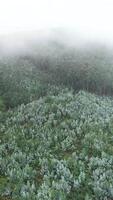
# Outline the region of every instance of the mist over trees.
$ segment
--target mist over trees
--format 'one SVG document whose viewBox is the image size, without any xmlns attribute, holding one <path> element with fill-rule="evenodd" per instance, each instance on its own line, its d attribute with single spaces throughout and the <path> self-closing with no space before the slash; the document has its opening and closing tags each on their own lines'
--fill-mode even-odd
<svg viewBox="0 0 113 200">
<path fill-rule="evenodd" d="M 82 39 L 75 35 L 75 37 L 71 39 L 71 35 L 65 33 L 59 30 L 55 30 L 45 33 L 45 35 L 33 33 L 26 35 L 18 35 L 13 38 L 13 36 L 8 37 L 4 36 L 1 41 L 1 48 L 0 71 L 0 96 L 5 99 L 7 106 L 10 106 L 10 100 L 13 101 L 15 101 L 14 105 L 21 104 L 23 100 L 26 104 L 31 99 L 30 88 L 28 92 L 28 86 L 25 86 L 26 78 L 29 80 L 29 87 L 36 82 L 43 82 L 44 88 L 49 84 L 60 86 L 65 86 L 76 91 L 83 90 L 87 91 L 101 95 L 113 95 L 113 61 L 112 57 L 113 53 L 113 49 L 111 47 L 101 43 L 92 42 Z M 10 95 L 13 91 L 14 96 L 13 100 L 11 100 Z M 37 92 L 31 97 L 35 99 Z M 21 96 L 18 95 L 20 90 L 21 90 Z"/>
<path fill-rule="evenodd" d="M 50 34 L 50 32 L 44 35 L 40 34 L 19 35 L 14 37 L 3 37 L 0 41 L 0 200 L 89 200 L 113 200 L 113 48 L 105 43 L 93 42 L 82 39 L 76 36 L 73 38 L 61 31 L 56 30 Z"/>
</svg>

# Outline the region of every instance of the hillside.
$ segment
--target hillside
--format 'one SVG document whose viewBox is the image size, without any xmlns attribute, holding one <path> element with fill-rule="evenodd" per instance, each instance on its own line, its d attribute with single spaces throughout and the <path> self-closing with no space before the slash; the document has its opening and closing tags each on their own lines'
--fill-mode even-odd
<svg viewBox="0 0 113 200">
<path fill-rule="evenodd" d="M 47 33 L 32 34 L 16 36 L 7 37 L 0 38 L 0 200 L 95 200 L 113 200 L 113 48 L 105 44 L 85 41 L 76 35 L 72 38 L 67 34 L 61 31 L 57 30 Z"/>
<path fill-rule="evenodd" d="M 0 113 L 1 122 L 0 125 L 0 140 L 1 144 L 0 151 L 0 157 L 1 161 L 0 168 L 1 169 L 0 184 L 1 199 L 6 199 L 22 200 L 26 199 L 31 200 L 42 200 L 46 199 L 53 200 L 62 199 L 60 200 L 91 199 L 113 199 L 113 117 L 113 98 L 101 97 L 85 92 L 81 91 L 75 94 L 67 89 L 62 90 L 56 87 L 48 95 L 26 105 L 23 104 L 17 108 L 6 113 Z"/>
</svg>

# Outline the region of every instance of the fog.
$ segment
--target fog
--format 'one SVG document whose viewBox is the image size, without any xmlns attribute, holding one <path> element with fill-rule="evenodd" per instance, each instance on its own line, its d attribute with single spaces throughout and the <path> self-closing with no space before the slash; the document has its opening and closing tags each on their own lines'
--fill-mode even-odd
<svg viewBox="0 0 113 200">
<path fill-rule="evenodd" d="M 41 42 L 46 39 L 46 40 L 52 38 L 56 38 L 71 45 L 74 44 L 78 44 L 90 42 L 97 43 L 101 43 L 112 46 L 113 42 L 113 28 L 112 24 L 113 14 L 113 1 L 111 0 L 59 0 L 18 0 L 20 1 L 14 0 L 9 1 L 5 0 L 4 1 L 0 0 L 0 47 L 1 51 L 5 51 L 7 46 L 7 51 L 12 51 L 16 48 L 21 50 L 25 48 L 26 44 L 32 41 L 32 42 L 36 40 Z"/>
</svg>

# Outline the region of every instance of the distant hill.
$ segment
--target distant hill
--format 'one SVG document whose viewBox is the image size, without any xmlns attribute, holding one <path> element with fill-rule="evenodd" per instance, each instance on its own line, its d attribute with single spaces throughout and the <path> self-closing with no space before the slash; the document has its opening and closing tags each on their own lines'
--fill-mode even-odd
<svg viewBox="0 0 113 200">
<path fill-rule="evenodd" d="M 24 99 L 25 102 L 29 102 L 29 91 L 26 91 L 27 86 L 24 85 L 29 83 L 30 88 L 30 82 L 37 82 L 47 87 L 48 84 L 71 88 L 75 91 L 84 90 L 101 95 L 113 95 L 113 48 L 101 42 L 87 40 L 80 38 L 77 34 L 66 32 L 66 30 L 54 29 L 54 30 L 35 32 L 24 33 L 5 36 L 1 36 L 0 47 L 0 76 L 1 86 L 0 93 L 5 99 L 7 95 L 7 103 L 10 105 L 11 85 L 13 85 L 13 91 L 16 96 L 17 97 L 22 87 L 24 92 L 20 94 L 20 98 L 15 98 L 16 104 L 13 102 L 15 106 Z M 26 94 L 26 97 L 22 98 L 21 94 Z M 36 95 L 36 89 L 35 94 L 33 97 L 34 98 L 41 95 Z M 4 92 L 3 90 L 4 86 L 5 88 Z"/>
</svg>

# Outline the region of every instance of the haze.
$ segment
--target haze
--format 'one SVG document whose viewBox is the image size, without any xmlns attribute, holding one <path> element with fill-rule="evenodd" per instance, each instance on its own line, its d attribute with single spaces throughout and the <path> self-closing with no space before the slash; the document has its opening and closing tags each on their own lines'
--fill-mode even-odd
<svg viewBox="0 0 113 200">
<path fill-rule="evenodd" d="M 83 36 L 83 37 L 109 41 L 113 43 L 113 28 L 112 24 L 113 14 L 113 0 L 84 0 L 86 1 L 80 0 L 9 0 L 11 1 L 4 0 L 0 0 L 0 35 L 8 34 L 16 32 L 31 31 L 44 29 L 46 30 L 52 28 L 66 28 L 69 30 L 75 31 Z"/>
</svg>

